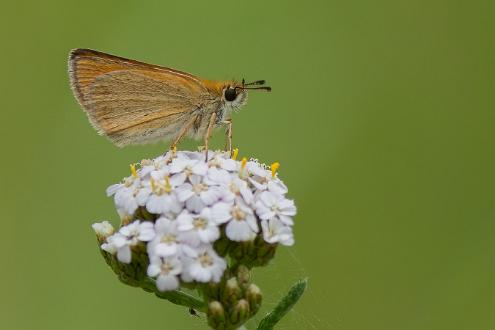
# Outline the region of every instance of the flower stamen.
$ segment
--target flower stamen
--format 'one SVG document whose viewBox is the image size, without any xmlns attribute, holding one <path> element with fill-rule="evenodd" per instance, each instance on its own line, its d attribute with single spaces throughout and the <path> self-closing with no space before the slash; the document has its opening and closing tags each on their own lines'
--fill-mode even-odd
<svg viewBox="0 0 495 330">
<path fill-rule="evenodd" d="M 132 176 L 135 178 L 137 177 L 136 164 L 130 164 L 130 168 Z"/>
<path fill-rule="evenodd" d="M 236 147 L 233 151 L 232 157 L 230 157 L 234 160 L 238 159 L 237 158 L 239 153 L 239 149 L 237 148 Z"/>
<path fill-rule="evenodd" d="M 278 162 L 274 162 L 270 167 L 272 175 L 272 178 L 275 178 L 277 172 L 280 166 L 280 163 Z"/>
</svg>

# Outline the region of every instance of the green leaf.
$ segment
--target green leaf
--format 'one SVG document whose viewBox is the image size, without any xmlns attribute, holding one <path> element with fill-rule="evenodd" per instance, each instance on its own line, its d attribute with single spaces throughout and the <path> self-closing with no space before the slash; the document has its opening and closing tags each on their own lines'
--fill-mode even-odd
<svg viewBox="0 0 495 330">
<path fill-rule="evenodd" d="M 183 306 L 194 309 L 201 312 L 206 312 L 206 306 L 205 302 L 200 300 L 193 296 L 181 291 L 177 290 L 171 291 L 161 292 L 156 288 L 156 284 L 154 280 L 147 277 L 144 282 L 141 284 L 142 288 L 149 292 L 153 292 L 156 296 L 162 299 L 165 299 L 175 304 Z"/>
<path fill-rule="evenodd" d="M 290 311 L 300 298 L 304 292 L 307 286 L 308 279 L 306 278 L 298 281 L 294 284 L 288 292 L 271 312 L 270 312 L 262 319 L 257 328 L 259 330 L 270 330 Z"/>
</svg>

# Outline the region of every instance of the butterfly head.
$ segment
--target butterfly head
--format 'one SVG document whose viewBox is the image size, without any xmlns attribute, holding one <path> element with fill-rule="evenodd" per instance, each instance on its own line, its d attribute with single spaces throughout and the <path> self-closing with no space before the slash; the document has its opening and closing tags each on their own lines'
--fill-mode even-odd
<svg viewBox="0 0 495 330">
<path fill-rule="evenodd" d="M 258 90 L 271 91 L 271 87 L 263 86 L 266 82 L 264 80 L 260 80 L 249 83 L 246 83 L 244 79 L 240 82 L 233 82 L 224 86 L 222 92 L 222 99 L 225 103 L 225 105 L 233 110 L 236 110 L 247 103 L 247 90 Z"/>
</svg>

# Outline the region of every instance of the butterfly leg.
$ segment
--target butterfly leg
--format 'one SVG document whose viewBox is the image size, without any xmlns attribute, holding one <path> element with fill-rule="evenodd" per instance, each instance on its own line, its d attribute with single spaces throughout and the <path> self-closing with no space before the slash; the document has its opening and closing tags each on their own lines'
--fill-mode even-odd
<svg viewBox="0 0 495 330">
<path fill-rule="evenodd" d="M 225 148 L 226 152 L 228 150 L 230 154 L 231 157 L 232 155 L 232 120 L 233 119 L 229 118 L 222 122 L 226 124 L 227 124 L 226 137 L 226 141 Z"/>
<path fill-rule="evenodd" d="M 180 141 L 193 125 L 197 117 L 198 116 L 193 116 L 181 129 L 178 135 L 173 142 L 170 147 L 170 150 L 175 150 L 177 146 Z"/>
<path fill-rule="evenodd" d="M 204 139 L 205 139 L 205 162 L 209 161 L 208 160 L 208 155 L 209 139 L 211 135 L 211 132 L 215 122 L 217 116 L 215 112 L 213 112 L 210 118 L 209 122 Z"/>
</svg>

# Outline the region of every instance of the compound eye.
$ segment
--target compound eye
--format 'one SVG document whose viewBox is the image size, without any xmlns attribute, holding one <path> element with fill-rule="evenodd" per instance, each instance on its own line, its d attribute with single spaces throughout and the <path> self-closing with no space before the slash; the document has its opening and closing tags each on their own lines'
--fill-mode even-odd
<svg viewBox="0 0 495 330">
<path fill-rule="evenodd" d="M 233 88 L 230 87 L 226 89 L 224 93 L 225 95 L 225 99 L 230 102 L 235 100 L 237 96 L 236 90 Z"/>
</svg>

